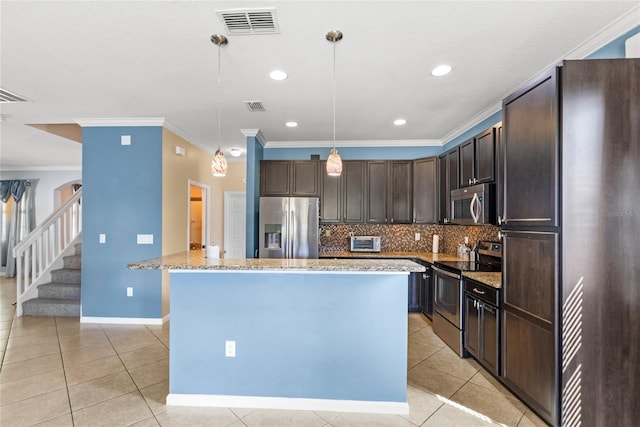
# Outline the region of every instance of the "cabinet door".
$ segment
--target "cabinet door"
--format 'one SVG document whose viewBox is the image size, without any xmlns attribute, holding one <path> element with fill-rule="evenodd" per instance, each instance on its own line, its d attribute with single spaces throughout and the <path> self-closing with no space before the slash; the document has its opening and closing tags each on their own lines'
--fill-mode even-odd
<svg viewBox="0 0 640 427">
<path fill-rule="evenodd" d="M 448 172 L 446 155 L 443 155 L 438 158 L 438 219 L 439 223 L 446 223 L 449 217 L 449 199 L 450 195 L 448 189 Z"/>
<path fill-rule="evenodd" d="M 479 303 L 481 302 L 465 293 L 464 301 L 465 311 L 464 334 L 464 344 L 466 350 L 473 356 L 478 359 L 480 358 L 480 314 Z"/>
<path fill-rule="evenodd" d="M 475 183 L 492 182 L 494 181 L 495 159 L 495 137 L 494 128 L 490 128 L 475 137 L 475 162 L 474 173 Z"/>
<path fill-rule="evenodd" d="M 305 161 L 291 161 L 291 167 L 292 171 L 291 178 L 291 196 L 312 197 L 319 197 L 319 177 L 318 168 L 319 162 L 314 160 L 307 160 Z"/>
<path fill-rule="evenodd" d="M 342 182 L 342 196 L 343 222 L 348 223 L 365 223 L 364 207 L 365 193 L 365 161 L 343 161 Z"/>
<path fill-rule="evenodd" d="M 290 161 L 260 161 L 260 190 L 260 196 L 286 196 L 290 195 Z"/>
<path fill-rule="evenodd" d="M 459 181 L 458 166 L 459 163 L 458 156 L 459 151 L 457 147 L 445 153 L 439 160 L 441 164 L 439 176 L 440 176 L 439 188 L 440 194 L 440 223 L 449 223 L 450 219 L 450 208 L 451 210 L 450 196 L 451 190 L 459 188 L 458 179 Z"/>
<path fill-rule="evenodd" d="M 422 282 L 422 273 L 419 272 L 409 273 L 408 284 L 408 312 L 416 312 L 420 311 L 420 290 Z"/>
<path fill-rule="evenodd" d="M 554 363 L 555 365 L 554 337 L 552 332 L 533 323 L 518 315 L 518 313 L 501 309 L 503 330 L 502 335 L 502 377 L 505 384 L 517 394 L 519 398 L 537 411 L 547 423 L 554 425 L 557 414 L 555 376 Z"/>
<path fill-rule="evenodd" d="M 437 223 L 438 216 L 437 209 L 437 164 L 438 158 L 434 157 L 420 159 L 413 161 L 413 222 L 421 224 L 432 224 Z"/>
<path fill-rule="evenodd" d="M 481 312 L 481 333 L 482 337 L 481 352 L 481 363 L 495 375 L 499 375 L 499 314 L 497 309 L 487 304 L 483 304 Z"/>
<path fill-rule="evenodd" d="M 495 170 L 496 192 L 496 213 L 498 217 L 498 225 L 501 225 L 504 214 L 503 210 L 504 190 L 504 179 L 503 148 L 503 128 L 501 123 L 495 126 Z"/>
<path fill-rule="evenodd" d="M 475 172 L 475 143 L 473 138 L 461 144 L 459 148 L 460 176 L 460 188 L 474 184 Z"/>
<path fill-rule="evenodd" d="M 366 161 L 366 186 L 366 223 L 387 223 L 387 161 Z"/>
<path fill-rule="evenodd" d="M 326 172 L 326 161 L 324 161 L 320 164 L 321 170 L 319 171 L 320 179 L 320 222 L 325 223 L 338 223 L 342 221 L 342 204 L 341 189 L 342 175 L 338 176 L 329 176 Z"/>
<path fill-rule="evenodd" d="M 412 161 L 389 161 L 388 166 L 388 206 L 387 210 L 388 214 L 388 222 L 393 223 L 411 223 L 413 220 L 412 197 Z"/>
<path fill-rule="evenodd" d="M 545 324 L 550 329 L 555 320 L 555 308 L 556 304 L 555 291 L 557 283 L 558 235 L 550 232 L 540 232 L 512 231 L 504 231 L 503 252 L 503 305 L 515 309 Z"/>
<path fill-rule="evenodd" d="M 505 172 L 504 180 L 505 188 L 504 210 L 505 214 L 504 223 L 511 225 L 558 226 L 558 186 L 559 146 L 557 138 L 558 128 L 558 100 L 556 70 L 554 69 L 539 79 L 529 87 L 517 92 L 503 101 L 503 109 Z"/>
</svg>

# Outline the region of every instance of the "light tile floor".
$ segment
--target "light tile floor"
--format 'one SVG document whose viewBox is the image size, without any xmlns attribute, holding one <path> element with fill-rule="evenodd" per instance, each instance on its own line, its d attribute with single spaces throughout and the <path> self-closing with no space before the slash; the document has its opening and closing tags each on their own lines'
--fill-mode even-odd
<svg viewBox="0 0 640 427">
<path fill-rule="evenodd" d="M 216 408 L 169 407 L 164 404 L 168 388 L 169 325 L 149 326 L 81 324 L 77 318 L 15 317 L 15 280 L 2 277 L 0 285 L 0 423 L 2 427 L 25 426 L 216 426 L 250 427 L 267 426 L 281 427 L 292 426 L 344 427 L 349 426 L 484 426 L 495 425 L 525 427 L 546 425 L 476 363 L 469 359 L 460 359 L 433 333 L 430 322 L 420 314 L 408 314 L 408 398 L 410 412 L 407 416 L 303 411 Z"/>
</svg>

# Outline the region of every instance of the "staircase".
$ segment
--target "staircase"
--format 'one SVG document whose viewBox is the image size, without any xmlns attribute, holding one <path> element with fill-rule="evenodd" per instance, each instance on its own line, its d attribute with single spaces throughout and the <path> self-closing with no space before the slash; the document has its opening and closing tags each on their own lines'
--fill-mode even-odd
<svg viewBox="0 0 640 427">
<path fill-rule="evenodd" d="M 23 302 L 22 309 L 22 315 L 31 316 L 80 317 L 81 271 L 81 243 L 75 244 L 75 254 L 63 257 L 64 268 L 51 271 L 51 282 L 37 286 L 38 297 Z"/>
</svg>

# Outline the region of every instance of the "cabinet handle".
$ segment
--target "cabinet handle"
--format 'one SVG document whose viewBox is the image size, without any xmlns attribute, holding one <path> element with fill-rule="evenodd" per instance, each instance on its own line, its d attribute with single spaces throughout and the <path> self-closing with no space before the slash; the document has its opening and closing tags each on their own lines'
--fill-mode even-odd
<svg viewBox="0 0 640 427">
<path fill-rule="evenodd" d="M 503 238 L 507 237 L 507 232 L 503 231 L 499 231 L 498 233 L 498 237 L 499 239 L 503 239 Z"/>
<path fill-rule="evenodd" d="M 473 293 L 474 292 L 478 294 L 483 295 L 485 294 L 485 291 L 477 289 L 475 286 L 473 289 Z"/>
<path fill-rule="evenodd" d="M 502 216 L 498 215 L 497 219 L 498 225 L 502 225 L 503 221 Z"/>
</svg>

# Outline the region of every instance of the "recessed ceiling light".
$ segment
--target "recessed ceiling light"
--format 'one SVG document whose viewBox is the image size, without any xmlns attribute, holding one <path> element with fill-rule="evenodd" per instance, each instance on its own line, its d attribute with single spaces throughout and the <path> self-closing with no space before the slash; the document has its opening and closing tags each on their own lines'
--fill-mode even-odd
<svg viewBox="0 0 640 427">
<path fill-rule="evenodd" d="M 270 73 L 270 78 L 271 78 L 278 81 L 283 80 L 287 78 L 287 76 L 286 72 L 279 70 L 275 70 Z"/>
<path fill-rule="evenodd" d="M 230 148 L 229 151 L 230 155 L 234 157 L 238 157 L 241 156 L 242 152 L 243 151 L 239 148 Z"/>
<path fill-rule="evenodd" d="M 449 73 L 452 69 L 452 67 L 448 65 L 439 65 L 431 71 L 432 76 L 443 76 Z"/>
<path fill-rule="evenodd" d="M 394 120 L 393 124 L 397 126 L 405 125 L 406 123 L 406 119 L 397 119 L 395 120 Z"/>
<path fill-rule="evenodd" d="M 286 122 L 286 126 L 289 127 L 297 127 L 299 123 L 291 121 L 290 122 Z"/>
</svg>

